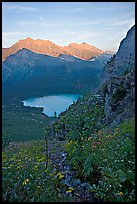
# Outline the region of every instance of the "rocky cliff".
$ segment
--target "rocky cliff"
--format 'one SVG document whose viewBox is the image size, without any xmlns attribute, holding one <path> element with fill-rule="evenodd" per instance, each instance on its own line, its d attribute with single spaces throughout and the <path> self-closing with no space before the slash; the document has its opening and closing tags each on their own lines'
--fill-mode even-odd
<svg viewBox="0 0 137 204">
<path fill-rule="evenodd" d="M 121 74 L 128 69 L 130 69 L 134 68 L 135 64 L 135 24 L 127 33 L 126 37 L 120 42 L 120 45 L 118 50 L 116 54 L 116 55 L 113 56 L 110 61 L 108 61 L 107 65 L 105 67 L 106 72 L 110 74 L 106 76 L 108 77 L 107 78 L 112 76 L 116 76 Z"/>
<path fill-rule="evenodd" d="M 126 119 L 134 115 L 135 113 L 135 26 L 133 26 L 127 33 L 126 37 L 121 41 L 118 51 L 111 59 L 107 64 L 105 67 L 106 75 L 104 81 L 101 86 L 98 90 L 97 93 L 102 93 L 104 97 L 105 104 L 105 108 L 104 110 L 105 116 L 104 121 L 106 124 L 117 125 L 124 121 Z"/>
<path fill-rule="evenodd" d="M 121 41 L 118 51 L 116 55 L 115 62 L 116 66 L 122 66 L 126 64 L 132 65 L 133 64 L 134 66 L 135 60 L 135 24 L 127 33 L 126 37 Z"/>
</svg>

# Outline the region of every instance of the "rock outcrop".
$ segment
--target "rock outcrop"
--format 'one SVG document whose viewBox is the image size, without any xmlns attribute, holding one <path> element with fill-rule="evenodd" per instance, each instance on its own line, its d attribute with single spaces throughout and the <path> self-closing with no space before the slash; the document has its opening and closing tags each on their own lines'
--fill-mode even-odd
<svg viewBox="0 0 137 204">
<path fill-rule="evenodd" d="M 134 116 L 135 112 L 135 26 L 133 26 L 127 33 L 126 37 L 121 41 L 120 46 L 117 53 L 110 59 L 105 67 L 104 78 L 102 81 L 102 84 L 98 90 L 97 93 L 103 93 L 104 96 L 105 106 L 104 112 L 105 114 L 104 122 L 108 125 L 109 124 L 113 125 L 117 125 L 124 121 L 126 119 L 130 117 Z"/>
<path fill-rule="evenodd" d="M 116 54 L 115 62 L 116 66 L 122 66 L 126 64 L 130 65 L 134 65 L 135 61 L 135 24 L 127 33 L 126 37 L 121 41 L 118 51 Z"/>
<path fill-rule="evenodd" d="M 123 74 L 123 76 L 119 77 L 112 77 L 110 81 L 105 85 L 104 92 L 103 92 L 105 100 L 105 110 L 104 108 L 105 117 L 104 122 L 107 124 L 117 125 L 124 121 L 127 118 L 134 116 L 135 112 L 135 70 L 133 70 L 128 73 Z"/>
<path fill-rule="evenodd" d="M 126 37 L 121 41 L 119 48 L 115 56 L 114 54 L 113 56 L 107 64 L 105 68 L 106 72 L 110 74 L 106 77 L 108 78 L 108 77 L 121 75 L 125 71 L 128 69 L 131 69 L 135 67 L 135 24 L 127 33 Z"/>
</svg>

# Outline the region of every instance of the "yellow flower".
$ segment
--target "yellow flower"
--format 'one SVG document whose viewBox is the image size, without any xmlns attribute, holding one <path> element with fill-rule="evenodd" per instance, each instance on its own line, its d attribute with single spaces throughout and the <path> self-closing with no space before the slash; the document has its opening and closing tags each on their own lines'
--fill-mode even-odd
<svg viewBox="0 0 137 204">
<path fill-rule="evenodd" d="M 60 173 L 58 173 L 57 176 L 59 179 L 63 178 L 65 176 Z"/>
<path fill-rule="evenodd" d="M 29 179 L 25 179 L 22 184 L 25 185 L 29 182 Z"/>
<path fill-rule="evenodd" d="M 67 191 L 65 192 L 67 193 L 71 193 L 73 190 L 73 188 L 69 187 Z"/>
<path fill-rule="evenodd" d="M 123 196 L 123 192 L 118 192 L 118 194 L 119 196 Z"/>
<path fill-rule="evenodd" d="M 112 137 L 113 136 L 109 135 L 107 136 L 105 137 L 108 138 Z"/>
</svg>

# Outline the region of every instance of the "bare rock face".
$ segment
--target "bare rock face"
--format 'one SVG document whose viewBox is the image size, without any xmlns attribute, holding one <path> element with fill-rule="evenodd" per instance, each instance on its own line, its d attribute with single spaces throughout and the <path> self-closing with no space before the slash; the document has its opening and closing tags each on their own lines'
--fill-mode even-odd
<svg viewBox="0 0 137 204">
<path fill-rule="evenodd" d="M 8 56 L 17 52 L 17 51 L 22 49 L 25 48 L 32 51 L 33 52 L 39 53 L 40 54 L 44 54 L 57 57 L 58 56 L 60 55 L 58 54 L 67 54 L 63 49 L 62 47 L 55 44 L 47 40 L 34 40 L 31 38 L 27 38 L 23 40 L 19 40 L 19 41 L 9 48 L 3 48 L 2 51 L 2 59 L 5 60 L 7 56 Z"/>
<path fill-rule="evenodd" d="M 117 76 L 122 74 L 125 71 L 129 69 L 131 69 L 135 67 L 135 24 L 127 33 L 126 37 L 121 41 L 119 48 L 115 56 L 114 54 L 109 61 L 107 63 L 105 67 L 105 71 L 106 71 L 105 75 L 109 75 L 107 77 L 107 79 L 113 76 Z"/>
<path fill-rule="evenodd" d="M 81 59 L 88 60 L 93 57 L 96 56 L 97 56 L 104 53 L 103 51 L 93 46 L 89 45 L 86 43 L 76 44 L 78 43 L 72 43 L 69 45 L 64 47 L 65 50 L 69 53 L 71 53 L 71 55 L 75 56 Z"/>
<path fill-rule="evenodd" d="M 126 37 L 121 41 L 118 51 L 116 54 L 115 62 L 117 66 L 124 65 L 122 64 L 128 63 L 129 65 L 134 63 L 135 61 L 135 24 L 127 33 Z"/>
<path fill-rule="evenodd" d="M 106 93 L 104 93 L 105 101 L 105 107 L 104 111 L 105 115 L 105 120 L 103 121 L 107 124 L 110 124 L 117 125 L 122 122 L 127 118 L 133 116 L 135 113 L 135 72 L 136 71 L 132 70 L 130 72 L 120 77 L 113 77 L 106 85 Z"/>
<path fill-rule="evenodd" d="M 23 40 L 20 40 L 12 46 L 9 48 L 2 48 L 2 60 L 4 61 L 8 55 L 14 54 L 19 50 L 25 48 L 33 52 L 35 52 L 39 54 L 44 54 L 56 57 L 58 57 L 62 54 L 66 56 L 72 56 L 79 58 L 83 60 L 87 60 L 94 56 L 97 56 L 104 53 L 105 52 L 93 46 L 89 45 L 85 43 L 80 44 L 72 43 L 68 46 L 63 47 L 55 44 L 51 42 L 48 40 L 39 40 L 41 39 L 35 40 L 29 37 Z M 69 58 L 70 61 L 70 57 Z"/>
<path fill-rule="evenodd" d="M 107 124 L 117 125 L 124 121 L 125 119 L 129 117 L 134 116 L 135 112 L 135 26 L 133 26 L 127 33 L 126 37 L 121 41 L 118 51 L 107 63 L 105 67 L 104 79 L 105 79 L 103 83 L 102 81 L 101 89 L 98 90 L 98 92 L 102 92 L 104 95 L 105 107 L 104 111 L 105 115 L 104 122 Z"/>
</svg>

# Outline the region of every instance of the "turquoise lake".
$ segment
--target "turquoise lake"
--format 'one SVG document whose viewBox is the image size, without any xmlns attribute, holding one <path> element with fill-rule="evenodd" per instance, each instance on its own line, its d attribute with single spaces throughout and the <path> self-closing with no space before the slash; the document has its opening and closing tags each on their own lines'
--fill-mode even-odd
<svg viewBox="0 0 137 204">
<path fill-rule="evenodd" d="M 24 100 L 23 103 L 24 106 L 37 107 L 43 107 L 43 113 L 50 117 L 53 117 L 54 115 L 54 113 L 55 111 L 57 116 L 62 112 L 66 110 L 74 101 L 76 102 L 79 97 L 80 99 L 81 95 L 77 94 L 58 94 L 60 95 L 55 95 L 47 96 L 36 98 L 32 98 Z"/>
</svg>

